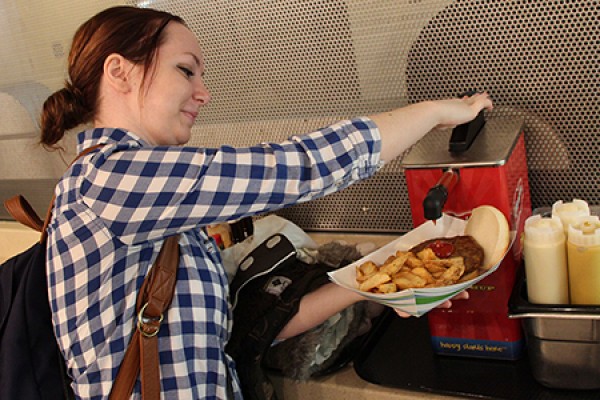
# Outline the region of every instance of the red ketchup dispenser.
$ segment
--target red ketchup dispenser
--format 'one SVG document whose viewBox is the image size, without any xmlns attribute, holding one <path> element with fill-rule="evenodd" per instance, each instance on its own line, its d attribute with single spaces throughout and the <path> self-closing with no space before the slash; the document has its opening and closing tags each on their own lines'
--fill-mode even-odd
<svg viewBox="0 0 600 400">
<path fill-rule="evenodd" d="M 476 119 L 453 130 L 439 130 L 430 132 L 417 143 L 402 160 L 407 183 L 414 227 L 430 220 L 437 220 L 443 213 L 460 218 L 468 218 L 472 209 L 481 205 L 491 205 L 500 210 L 507 218 L 511 228 L 516 234 L 512 247 L 496 271 L 469 289 L 470 300 L 454 301 L 451 309 L 434 309 L 427 314 L 433 348 L 437 354 L 512 360 L 519 359 L 524 343 L 519 320 L 508 318 L 508 302 L 521 261 L 522 246 L 519 239 L 524 227 L 524 222 L 531 214 L 531 207 L 522 119 L 508 118 L 495 118 L 485 121 L 482 112 Z"/>
</svg>

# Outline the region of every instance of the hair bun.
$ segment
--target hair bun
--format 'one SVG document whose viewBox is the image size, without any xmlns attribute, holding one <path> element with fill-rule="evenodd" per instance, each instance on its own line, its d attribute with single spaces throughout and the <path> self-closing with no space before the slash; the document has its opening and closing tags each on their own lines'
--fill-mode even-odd
<svg viewBox="0 0 600 400">
<path fill-rule="evenodd" d="M 83 107 L 85 102 L 83 92 L 78 88 L 72 85 L 71 83 L 67 83 L 65 87 L 59 91 L 63 96 L 67 104 L 71 104 Z"/>
<path fill-rule="evenodd" d="M 71 84 L 67 83 L 65 87 L 55 92 L 48 97 L 44 103 L 41 118 L 41 143 L 50 147 L 54 146 L 63 136 L 66 131 L 75 127 L 82 123 L 87 122 L 90 113 L 88 108 L 85 104 L 85 99 L 82 92 Z"/>
</svg>

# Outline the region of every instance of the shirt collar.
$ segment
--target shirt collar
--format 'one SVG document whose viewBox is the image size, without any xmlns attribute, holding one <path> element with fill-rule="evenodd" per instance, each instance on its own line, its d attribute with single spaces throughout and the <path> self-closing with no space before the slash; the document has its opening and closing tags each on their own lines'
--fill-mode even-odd
<svg viewBox="0 0 600 400">
<path fill-rule="evenodd" d="M 94 128 L 79 133 L 77 137 L 77 151 L 78 153 L 89 147 L 99 144 L 112 144 L 126 143 L 133 147 L 149 147 L 148 143 L 132 132 L 116 128 Z"/>
</svg>

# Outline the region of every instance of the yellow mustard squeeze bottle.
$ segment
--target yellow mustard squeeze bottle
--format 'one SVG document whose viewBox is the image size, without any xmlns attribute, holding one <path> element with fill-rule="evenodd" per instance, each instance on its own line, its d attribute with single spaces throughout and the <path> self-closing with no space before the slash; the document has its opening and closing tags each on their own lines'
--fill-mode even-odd
<svg viewBox="0 0 600 400">
<path fill-rule="evenodd" d="M 589 216 L 590 212 L 589 207 L 586 201 L 579 199 L 573 199 L 573 202 L 564 202 L 560 200 L 554 203 L 552 207 L 552 216 L 558 217 L 562 222 L 565 234 L 566 236 L 568 231 L 568 226 L 573 223 L 579 218 L 585 216 Z"/>
<path fill-rule="evenodd" d="M 600 305 L 600 219 L 596 216 L 580 217 L 577 221 L 569 226 L 567 244 L 568 263 L 569 273 L 570 297 L 572 304 L 585 305 Z"/>
<path fill-rule="evenodd" d="M 558 217 L 546 218 L 539 215 L 534 215 L 525 220 L 523 248 L 526 275 L 527 279 L 527 292 L 529 302 L 536 304 L 569 304 L 569 290 L 566 245 L 566 238 L 561 221 Z"/>
</svg>

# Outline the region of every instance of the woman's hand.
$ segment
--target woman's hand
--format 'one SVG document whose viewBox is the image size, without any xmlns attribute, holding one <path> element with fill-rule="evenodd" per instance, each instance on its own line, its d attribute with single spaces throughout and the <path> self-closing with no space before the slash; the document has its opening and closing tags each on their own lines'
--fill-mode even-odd
<svg viewBox="0 0 600 400">
<path fill-rule="evenodd" d="M 382 140 L 381 159 L 385 162 L 393 160 L 415 143 L 428 132 L 437 127 L 452 127 L 473 120 L 482 109 L 492 109 L 492 102 L 487 93 L 479 93 L 461 98 L 419 102 L 387 112 L 371 115 L 370 117 L 378 127 Z"/>
<path fill-rule="evenodd" d="M 477 93 L 471 96 L 465 96 L 460 99 L 455 99 L 439 100 L 435 102 L 440 109 L 439 115 L 440 117 L 440 121 L 436 128 L 453 128 L 458 125 L 471 121 L 476 118 L 477 114 L 483 109 L 491 110 L 493 107 L 492 102 L 488 94 L 484 92 L 485 93 Z"/>
<path fill-rule="evenodd" d="M 466 290 L 461 292 L 452 298 L 453 299 L 448 300 L 441 304 L 437 307 L 435 308 L 451 308 L 452 304 L 452 300 L 465 300 L 469 298 L 469 294 Z M 394 310 L 400 317 L 405 318 L 411 317 L 411 315 L 398 309 L 394 309 Z"/>
</svg>

